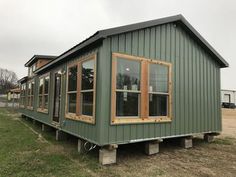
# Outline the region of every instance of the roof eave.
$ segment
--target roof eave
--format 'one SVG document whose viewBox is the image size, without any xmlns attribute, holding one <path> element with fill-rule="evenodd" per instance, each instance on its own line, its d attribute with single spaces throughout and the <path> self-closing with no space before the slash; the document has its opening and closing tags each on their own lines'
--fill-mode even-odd
<svg viewBox="0 0 236 177">
<path fill-rule="evenodd" d="M 43 58 L 41 59 L 51 60 L 57 57 L 58 56 L 48 55 L 34 55 L 30 60 L 26 62 L 24 66 L 27 67 L 29 67 L 32 63 L 38 59 L 39 59 Z"/>
<path fill-rule="evenodd" d="M 174 22 L 180 22 L 187 27 L 192 34 L 197 38 L 198 38 L 201 43 L 216 57 L 221 68 L 228 67 L 229 65 L 219 53 L 205 40 L 181 14 L 173 16 L 149 21 L 118 27 L 108 29 L 99 31 L 87 39 L 78 44 L 62 54 L 47 64 L 35 71 L 36 74 L 53 65 L 59 61 L 80 50 L 92 44 L 101 39 L 103 39 L 109 36 L 115 35 L 117 34 L 124 33 L 136 30 L 145 28 L 159 25 Z"/>
<path fill-rule="evenodd" d="M 92 44 L 102 39 L 104 39 L 104 38 L 100 33 L 100 31 L 99 31 L 94 34 L 94 35 L 89 38 L 83 43 L 81 43 L 73 47 L 56 58 L 40 68 L 39 68 L 33 73 L 37 74 L 43 71 L 47 68 L 51 66 L 65 58 L 74 53 Z"/>
</svg>

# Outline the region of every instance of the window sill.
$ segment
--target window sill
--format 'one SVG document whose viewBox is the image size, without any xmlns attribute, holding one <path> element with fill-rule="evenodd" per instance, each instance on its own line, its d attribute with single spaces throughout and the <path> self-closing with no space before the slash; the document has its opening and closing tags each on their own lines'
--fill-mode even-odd
<svg viewBox="0 0 236 177">
<path fill-rule="evenodd" d="M 38 107 L 37 112 L 48 114 L 48 109 L 45 109 L 39 108 Z"/>
<path fill-rule="evenodd" d="M 33 107 L 29 106 L 27 106 L 28 111 L 29 110 L 33 110 Z"/>
<path fill-rule="evenodd" d="M 131 118 L 129 117 L 116 117 L 112 120 L 111 124 L 113 125 L 120 124 L 134 124 L 138 123 L 136 124 L 143 123 L 167 123 L 172 121 L 173 120 L 169 117 L 154 117 L 144 118 L 134 117 L 136 118 L 132 117 Z"/>
<path fill-rule="evenodd" d="M 92 124 L 95 124 L 95 118 L 91 116 L 83 115 L 78 116 L 78 115 L 71 113 L 67 113 L 66 115 L 65 113 L 65 118 L 78 121 L 84 122 Z"/>
<path fill-rule="evenodd" d="M 26 107 L 23 105 L 19 105 L 21 106 L 19 107 L 24 109 Z"/>
</svg>

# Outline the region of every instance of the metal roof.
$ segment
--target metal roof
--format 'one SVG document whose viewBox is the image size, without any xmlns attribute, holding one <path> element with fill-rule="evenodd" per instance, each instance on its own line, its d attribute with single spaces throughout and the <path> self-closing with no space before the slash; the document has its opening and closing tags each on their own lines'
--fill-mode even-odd
<svg viewBox="0 0 236 177">
<path fill-rule="evenodd" d="M 31 65 L 32 63 L 38 59 L 44 59 L 51 60 L 56 58 L 58 56 L 46 55 L 34 55 L 29 61 L 25 63 L 25 67 L 27 67 Z"/>
<path fill-rule="evenodd" d="M 229 65 L 219 53 L 202 37 L 182 15 L 175 15 L 177 16 L 172 16 L 164 18 L 148 21 L 124 26 L 107 29 L 98 31 L 94 34 L 88 38 L 72 48 L 62 54 L 47 64 L 35 71 L 35 73 L 39 73 L 47 68 L 52 66 L 63 59 L 76 52 L 98 41 L 98 40 L 102 40 L 109 36 L 115 35 L 117 34 L 124 33 L 145 28 L 159 25 L 174 22 L 178 22 L 184 25 L 185 29 L 187 29 L 190 33 L 193 36 L 205 47 L 208 49 L 208 50 L 215 58 L 219 63 L 221 67 L 228 67 Z"/>
<path fill-rule="evenodd" d="M 26 81 L 27 81 L 28 77 L 29 76 L 26 76 L 18 80 L 18 83 L 22 83 Z"/>
</svg>

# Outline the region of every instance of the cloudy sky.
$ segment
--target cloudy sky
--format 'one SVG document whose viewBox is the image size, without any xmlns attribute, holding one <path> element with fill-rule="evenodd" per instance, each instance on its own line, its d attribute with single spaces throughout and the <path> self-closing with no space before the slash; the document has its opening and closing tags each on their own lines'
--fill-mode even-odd
<svg viewBox="0 0 236 177">
<path fill-rule="evenodd" d="M 236 0 L 147 0 L 143 1 L 133 0 L 56 0 L 0 0 L 0 67 L 15 71 L 20 79 L 27 74 L 26 69 L 23 65 L 27 61 L 35 54 L 59 55 L 70 48 L 99 30 L 112 27 L 150 20 L 178 14 L 182 14 L 193 26 L 229 63 L 230 67 L 222 70 L 222 88 L 227 89 L 236 89 L 236 81 L 231 80 L 236 73 L 236 56 L 235 52 L 236 48 Z"/>
</svg>

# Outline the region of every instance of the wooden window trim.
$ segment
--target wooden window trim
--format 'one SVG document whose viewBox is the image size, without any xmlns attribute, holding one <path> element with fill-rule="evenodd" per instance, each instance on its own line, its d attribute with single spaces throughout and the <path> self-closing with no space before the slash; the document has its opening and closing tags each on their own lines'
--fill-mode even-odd
<svg viewBox="0 0 236 177">
<path fill-rule="evenodd" d="M 48 112 L 48 108 L 45 108 L 45 96 L 48 96 L 48 103 L 49 105 L 49 100 L 50 84 L 51 80 L 50 75 L 50 73 L 47 73 L 39 77 L 38 94 L 38 105 L 37 112 L 39 112 L 43 113 L 48 114 L 49 110 Z M 48 77 L 49 77 L 48 89 L 48 93 L 46 95 L 45 92 L 45 78 Z M 42 94 L 40 94 L 40 79 L 43 79 L 43 83 Z M 42 107 L 39 107 L 39 97 L 42 97 Z"/>
<path fill-rule="evenodd" d="M 111 124 L 122 124 L 143 123 L 160 123 L 171 122 L 172 120 L 172 64 L 168 62 L 157 60 L 141 57 L 133 56 L 125 54 L 119 53 L 112 53 L 112 84 L 111 89 L 112 87 L 111 94 Z M 116 92 L 119 91 L 116 87 L 117 59 L 118 57 L 130 60 L 140 61 L 141 63 L 141 76 L 140 89 L 141 93 L 140 108 L 140 115 L 137 117 L 128 117 L 130 116 L 120 117 L 116 116 Z M 167 112 L 168 110 L 167 116 L 149 116 L 149 93 L 153 93 L 149 91 L 149 65 L 152 63 L 167 66 L 168 68 L 168 93 L 154 92 L 159 94 L 168 95 L 168 101 Z M 133 92 L 131 91 L 126 91 L 129 92 Z"/>
<path fill-rule="evenodd" d="M 33 110 L 33 108 L 34 106 L 32 101 L 34 97 L 34 92 L 32 88 L 32 84 L 34 83 L 34 90 L 35 88 L 35 83 L 33 79 L 31 80 L 26 84 L 28 84 L 27 93 L 27 109 L 32 110 Z M 28 90 L 29 88 L 29 84 L 31 84 L 31 88 L 29 92 Z M 28 101 L 29 99 L 29 103 Z"/>
<path fill-rule="evenodd" d="M 21 84 L 21 93 L 20 98 L 21 100 L 20 104 L 20 108 L 25 108 L 26 106 L 26 83 L 22 83 L 24 84 Z M 23 90 L 22 88 L 23 86 Z M 23 95 L 22 93 L 23 91 Z M 24 104 L 21 104 L 22 103 Z"/>
<path fill-rule="evenodd" d="M 71 63 L 67 66 L 66 83 L 66 95 L 65 114 L 65 118 L 73 120 L 80 121 L 92 124 L 95 124 L 95 112 L 96 94 L 96 77 L 97 59 L 97 53 L 92 53 L 92 54 L 85 56 L 79 58 L 78 60 Z M 76 90 L 77 95 L 76 109 L 76 113 L 69 113 L 68 110 L 68 82 L 69 82 L 68 78 L 68 74 L 69 68 L 74 67 L 72 66 L 77 66 L 77 92 Z M 90 60 L 94 60 L 94 78 L 93 89 L 87 90 L 81 90 L 82 80 L 82 63 Z M 93 92 L 93 116 L 83 115 L 81 111 L 81 93 L 85 93 L 86 92 Z"/>
<path fill-rule="evenodd" d="M 77 116 L 75 115 L 78 114 L 78 109 L 76 105 L 76 113 L 72 113 L 68 112 L 68 94 L 75 93 L 76 93 L 76 104 L 78 104 L 78 81 L 79 73 L 78 75 L 79 67 L 79 66 L 77 62 L 76 63 L 74 62 L 72 63 L 67 66 L 66 81 L 66 97 L 65 112 L 65 117 L 67 118 L 71 118 L 71 119 Z M 68 91 L 68 87 L 69 81 L 68 76 L 69 78 L 69 69 L 73 67 L 74 67 L 77 66 L 77 90 L 75 91 Z"/>
</svg>

